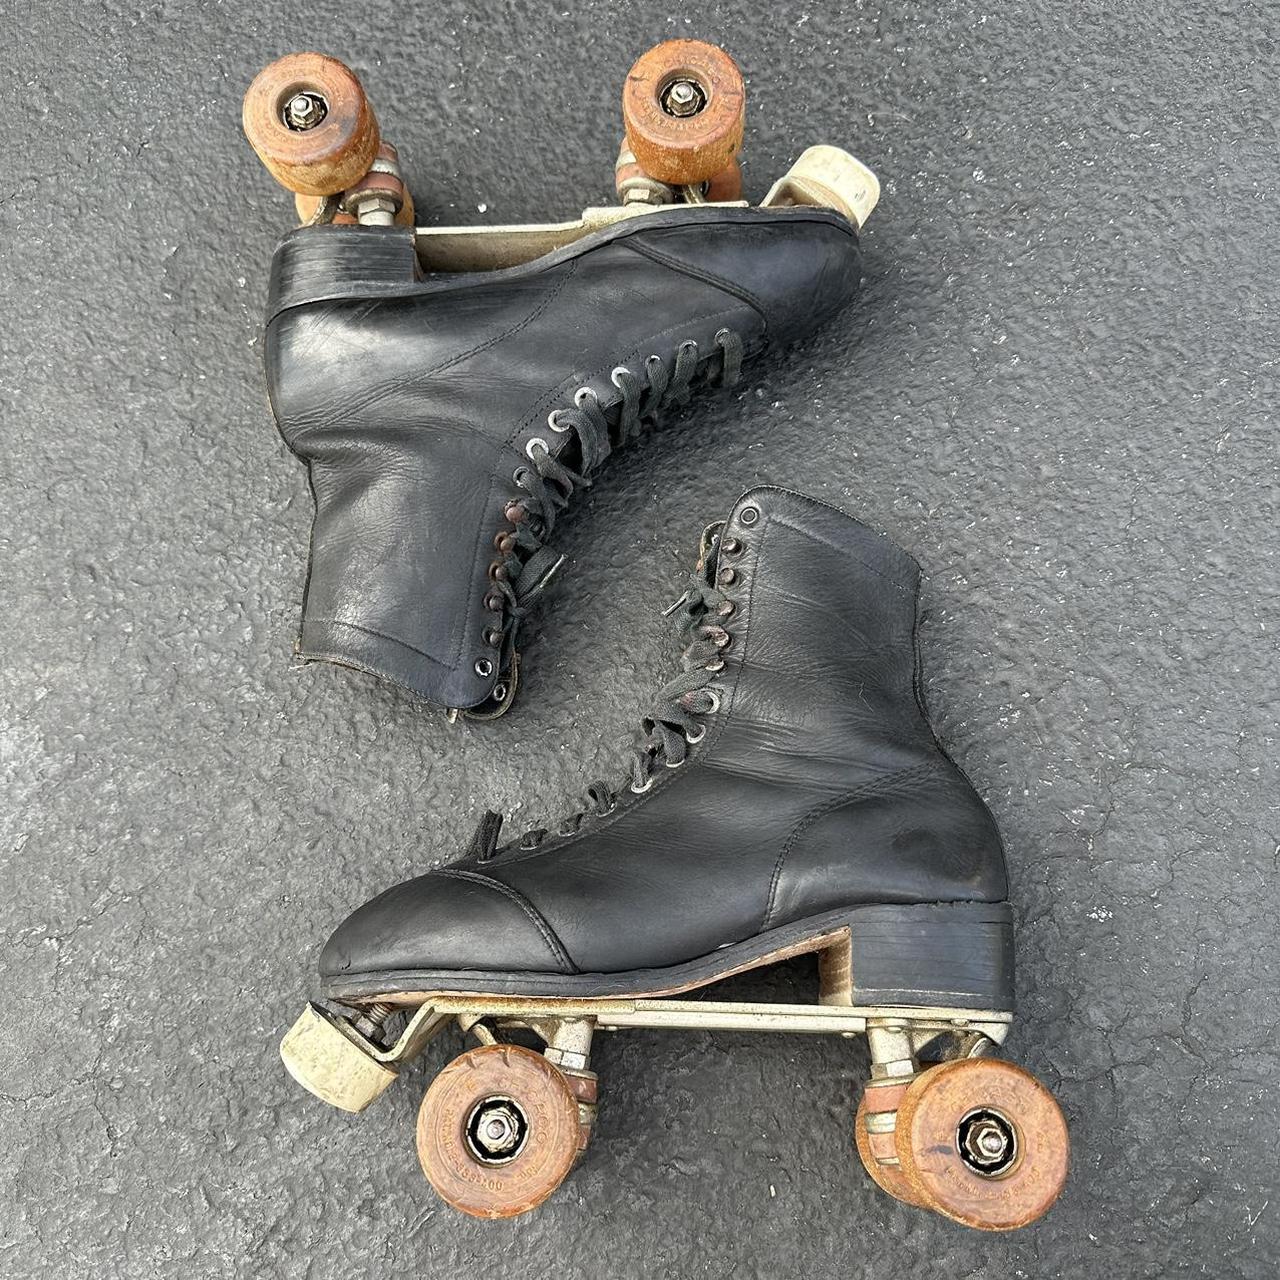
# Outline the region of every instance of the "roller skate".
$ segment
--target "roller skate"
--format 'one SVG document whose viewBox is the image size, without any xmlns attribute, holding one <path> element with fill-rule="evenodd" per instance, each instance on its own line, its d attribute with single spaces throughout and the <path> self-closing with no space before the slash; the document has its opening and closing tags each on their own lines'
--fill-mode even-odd
<svg viewBox="0 0 1280 1280">
<path fill-rule="evenodd" d="M 615 450 L 638 439 L 700 387 L 733 384 L 745 362 L 807 334 L 849 302 L 860 284 L 859 231 L 879 196 L 876 177 L 849 154 L 827 145 L 808 149 L 755 208 L 739 199 L 744 97 L 739 70 L 724 52 L 695 41 L 674 41 L 651 50 L 631 69 L 623 99 L 626 136 L 615 167 L 616 205 L 588 209 L 573 221 L 526 226 L 420 227 L 398 163 L 353 72 L 322 54 L 294 54 L 266 67 L 245 95 L 244 131 L 271 174 L 294 194 L 301 226 L 284 237 L 273 260 L 266 335 L 267 382 L 280 433 L 308 471 L 316 506 L 297 655 L 373 672 L 459 714 L 482 719 L 503 714 L 517 693 L 520 626 L 565 561 L 552 542 L 556 520 Z"/>
<path fill-rule="evenodd" d="M 856 1149 L 873 1180 L 895 1198 L 979 1229 L 1011 1230 L 1046 1213 L 1066 1179 L 1069 1144 L 1063 1115 L 1048 1090 L 1022 1068 L 989 1055 L 1005 1041 L 1013 1014 L 1012 929 L 1003 848 L 989 810 L 933 736 L 919 693 L 915 633 L 919 566 L 893 542 L 833 508 L 782 489 L 758 488 L 703 534 L 697 566 L 670 614 L 683 646 L 681 669 L 650 705 L 625 780 L 590 784 L 576 813 L 502 843 L 500 816 L 488 813 L 458 861 L 387 890 L 351 915 L 330 938 L 319 959 L 323 999 L 309 1005 L 281 1045 L 286 1067 L 315 1096 L 351 1112 L 369 1106 L 433 1037 L 452 1024 L 479 1042 L 442 1070 L 426 1091 L 417 1122 L 417 1151 L 425 1175 L 446 1202 L 475 1217 L 507 1217 L 531 1209 L 555 1192 L 591 1138 L 598 1095 L 590 1055 L 595 1032 L 633 1027 L 867 1036 L 872 1070 L 855 1118 Z M 723 979 L 805 953 L 818 956 L 817 989 L 813 1003 L 753 1003 L 688 997 Z"/>
</svg>

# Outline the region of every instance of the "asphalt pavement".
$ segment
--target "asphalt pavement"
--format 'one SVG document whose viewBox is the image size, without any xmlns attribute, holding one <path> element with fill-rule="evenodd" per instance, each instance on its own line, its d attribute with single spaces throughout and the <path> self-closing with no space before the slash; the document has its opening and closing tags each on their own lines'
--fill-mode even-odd
<svg viewBox="0 0 1280 1280">
<path fill-rule="evenodd" d="M 1280 342 L 1275 21 L 1267 4 L 687 4 L 114 3 L 15 0 L 0 48 L 0 417 L 0 1273 L 13 1277 L 874 1277 L 1275 1277 L 1280 1256 L 1280 1009 L 1276 368 Z M 461 1042 L 446 1036 L 365 1116 L 331 1112 L 285 1077 L 275 1045 L 308 996 L 326 933 L 365 897 L 456 854 L 487 807 L 523 826 L 556 818 L 594 777 L 621 775 L 640 711 L 678 663 L 661 614 L 692 561 L 701 529 L 756 481 L 805 490 L 892 534 L 926 569 L 922 642 L 928 697 L 941 737 L 993 808 L 1010 849 L 1020 1012 L 1008 1052 L 1053 1087 L 1073 1128 L 1074 1169 L 1062 1200 L 1042 1222 L 1013 1236 L 980 1235 L 888 1200 L 861 1171 L 850 1135 L 866 1050 L 836 1039 L 622 1031 L 598 1044 L 602 1105 L 594 1145 L 568 1183 L 535 1215 L 495 1226 L 459 1217 L 439 1203 L 417 1169 L 412 1126 L 423 1087 Z M 261 324 L 270 254 L 292 213 L 239 134 L 240 97 L 256 70 L 282 52 L 317 47 L 355 66 L 401 154 L 424 224 L 550 221 L 609 199 L 625 70 L 653 42 L 678 35 L 723 43 L 747 76 L 746 186 L 756 200 L 808 143 L 848 147 L 881 175 L 884 196 L 865 233 L 865 292 L 855 308 L 802 347 L 750 367 L 736 390 L 703 396 L 644 444 L 617 457 L 557 533 L 569 562 L 529 644 L 522 700 L 500 724 L 450 726 L 439 711 L 350 670 L 292 666 L 311 509 L 305 475 L 276 436 L 264 394 Z M 812 964 L 798 961 L 733 986 L 738 993 L 808 999 Z"/>
</svg>

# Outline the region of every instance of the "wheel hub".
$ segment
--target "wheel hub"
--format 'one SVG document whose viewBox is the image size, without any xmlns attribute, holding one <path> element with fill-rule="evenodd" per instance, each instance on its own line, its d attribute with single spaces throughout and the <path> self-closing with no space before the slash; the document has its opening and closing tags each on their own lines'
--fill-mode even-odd
<svg viewBox="0 0 1280 1280">
<path fill-rule="evenodd" d="M 495 1097 L 484 1100 L 474 1108 L 467 1122 L 466 1133 L 468 1144 L 476 1158 L 483 1163 L 491 1165 L 503 1164 L 515 1158 L 523 1147 L 528 1131 L 528 1122 L 522 1110 L 512 1099 Z"/>
<path fill-rule="evenodd" d="M 704 109 L 707 100 L 705 92 L 697 82 L 689 79 L 681 78 L 676 80 L 662 92 L 660 99 L 663 110 L 670 115 L 683 118 L 693 116 Z"/>
<path fill-rule="evenodd" d="M 985 1177 L 998 1177 L 1009 1169 L 1017 1158 L 1017 1140 L 1014 1128 L 1005 1116 L 991 1109 L 982 1109 L 965 1116 L 958 1127 L 957 1142 L 962 1159 L 969 1168 Z"/>
<path fill-rule="evenodd" d="M 292 96 L 286 104 L 283 113 L 284 124 L 293 131 L 304 132 L 314 128 L 323 121 L 328 112 L 328 106 L 322 95 L 309 91 L 301 91 Z"/>
</svg>

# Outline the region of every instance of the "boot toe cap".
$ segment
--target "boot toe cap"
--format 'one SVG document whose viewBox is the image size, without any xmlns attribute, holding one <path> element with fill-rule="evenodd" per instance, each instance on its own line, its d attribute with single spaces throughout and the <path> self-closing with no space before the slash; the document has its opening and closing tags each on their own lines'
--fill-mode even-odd
<svg viewBox="0 0 1280 1280">
<path fill-rule="evenodd" d="M 363 976 L 421 971 L 478 970 L 488 972 L 573 972 L 573 967 L 555 935 L 532 906 L 510 887 L 476 872 L 445 869 L 407 881 L 379 895 L 354 912 L 335 930 L 322 951 L 318 968 L 323 982 L 341 982 Z"/>
</svg>

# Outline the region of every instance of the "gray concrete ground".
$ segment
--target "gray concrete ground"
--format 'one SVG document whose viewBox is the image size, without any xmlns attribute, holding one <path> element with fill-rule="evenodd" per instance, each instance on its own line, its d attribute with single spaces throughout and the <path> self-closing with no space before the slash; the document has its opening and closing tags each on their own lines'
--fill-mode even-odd
<svg viewBox="0 0 1280 1280">
<path fill-rule="evenodd" d="M 0 53 L 5 176 L 0 183 L 0 729 L 0 1272 L 7 1276 L 671 1276 L 1274 1277 L 1280 1252 L 1277 1084 L 1280 881 L 1277 728 L 1277 154 L 1275 14 L 1264 4 L 1126 3 L 543 5 L 43 3 L 15 0 Z M 411 1129 L 422 1087 L 458 1043 L 441 1044 L 365 1117 L 329 1112 L 284 1077 L 275 1044 L 305 998 L 325 933 L 368 894 L 452 855 L 487 805 L 529 821 L 562 812 L 588 779 L 620 767 L 639 710 L 676 661 L 660 617 L 707 521 L 757 479 L 802 488 L 888 530 L 926 565 L 924 657 L 939 732 L 996 810 L 1011 853 L 1022 1011 L 1010 1051 L 1055 1088 L 1074 1128 L 1074 1172 L 1062 1202 L 1041 1224 L 1011 1237 L 980 1236 L 887 1200 L 858 1168 L 849 1133 L 866 1054 L 839 1041 L 625 1032 L 599 1046 L 604 1101 L 595 1145 L 568 1185 L 535 1216 L 500 1226 L 464 1220 L 439 1205 L 417 1171 Z M 255 70 L 282 51 L 318 46 L 355 64 L 412 174 L 423 221 L 521 221 L 563 216 L 609 193 L 622 75 L 649 43 L 680 34 L 723 42 L 748 75 L 747 185 L 756 197 L 809 141 L 848 145 L 884 176 L 884 199 L 866 234 L 867 292 L 856 310 L 792 356 L 767 363 L 617 463 L 564 529 L 572 564 L 529 649 L 525 697 L 499 727 L 456 727 L 394 690 L 333 668 L 290 669 L 310 512 L 305 478 L 274 434 L 262 387 L 260 319 L 271 247 L 291 213 L 238 134 L 240 96 Z M 737 988 L 805 999 L 813 973 L 799 962 Z"/>
</svg>

